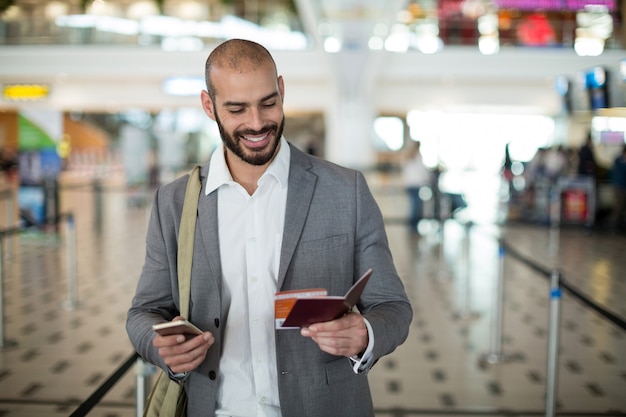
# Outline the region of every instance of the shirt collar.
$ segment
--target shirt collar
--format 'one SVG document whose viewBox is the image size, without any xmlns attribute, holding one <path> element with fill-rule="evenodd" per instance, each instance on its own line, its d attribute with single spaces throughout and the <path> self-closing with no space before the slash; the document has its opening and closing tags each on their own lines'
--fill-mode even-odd
<svg viewBox="0 0 626 417">
<path fill-rule="evenodd" d="M 207 181 L 205 191 L 205 196 L 218 189 L 221 185 L 232 183 L 233 179 L 225 160 L 224 145 L 220 143 L 211 156 Z M 278 153 L 259 180 L 257 184 L 261 182 L 266 177 L 270 175 L 276 178 L 281 187 L 286 187 L 288 182 L 289 167 L 290 159 L 290 148 L 285 138 L 281 137 L 281 143 Z"/>
</svg>

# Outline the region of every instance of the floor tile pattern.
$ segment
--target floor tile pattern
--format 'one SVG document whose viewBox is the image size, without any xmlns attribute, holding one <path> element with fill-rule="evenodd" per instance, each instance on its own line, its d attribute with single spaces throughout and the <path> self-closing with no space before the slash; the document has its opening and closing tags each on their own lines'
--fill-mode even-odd
<svg viewBox="0 0 626 417">
<path fill-rule="evenodd" d="M 616 317 L 626 318 L 626 237 L 577 227 L 551 228 L 532 225 L 468 225 L 451 219 L 444 222 L 423 220 L 415 234 L 403 224 L 406 202 L 402 191 L 387 179 L 375 177 L 370 182 L 383 212 L 394 257 L 416 313 L 407 342 L 372 368 L 369 376 L 378 417 L 427 416 L 545 416 L 551 295 L 548 277 L 508 253 L 503 254 L 497 239 L 502 236 L 517 252 L 549 270 L 559 270 L 566 282 Z M 145 234 L 151 193 L 127 189 L 118 181 L 109 181 L 101 194 L 94 194 L 92 186 L 68 181 L 60 192 L 61 212 L 75 215 L 75 229 L 63 221 L 58 232 L 33 230 L 4 238 L 2 272 L 4 308 L 0 357 L 0 417 L 68 416 L 133 354 L 124 329 L 125 316 L 143 260 Z M 564 290 L 559 308 L 560 314 L 556 408 L 559 415 L 584 416 L 626 416 L 626 332 Z M 135 416 L 136 374 L 133 366 L 89 414 L 89 416 L 126 417 Z M 75 230 L 77 258 L 74 265 L 67 249 Z M 76 287 L 72 286 L 72 269 L 76 271 Z"/>
</svg>

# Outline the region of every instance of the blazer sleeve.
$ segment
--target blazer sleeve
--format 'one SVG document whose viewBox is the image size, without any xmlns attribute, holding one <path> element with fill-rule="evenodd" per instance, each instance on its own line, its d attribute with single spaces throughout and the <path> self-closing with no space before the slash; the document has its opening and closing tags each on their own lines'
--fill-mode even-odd
<svg viewBox="0 0 626 417">
<path fill-rule="evenodd" d="M 359 274 L 372 267 L 374 272 L 362 294 L 357 306 L 360 312 L 369 322 L 372 328 L 374 336 L 373 363 L 381 357 L 390 353 L 407 338 L 413 313 L 402 282 L 395 267 L 389 245 L 381 212 L 367 184 L 363 174 L 359 172 L 356 179 L 356 225 L 355 248 L 355 266 Z"/>
<path fill-rule="evenodd" d="M 152 203 L 152 208 L 146 238 L 146 250 L 144 263 L 133 299 L 127 315 L 126 328 L 130 340 L 139 355 L 147 361 L 167 369 L 157 351 L 152 345 L 155 335 L 152 329 L 152 325 L 160 322 L 169 321 L 179 314 L 178 299 L 178 287 L 176 263 L 177 259 L 177 237 L 187 176 L 183 176 L 173 183 L 160 187 L 155 193 Z"/>
</svg>

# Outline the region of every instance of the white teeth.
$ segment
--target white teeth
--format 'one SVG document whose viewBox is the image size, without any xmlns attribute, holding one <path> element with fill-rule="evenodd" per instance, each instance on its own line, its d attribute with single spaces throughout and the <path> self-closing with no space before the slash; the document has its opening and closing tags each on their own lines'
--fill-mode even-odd
<svg viewBox="0 0 626 417">
<path fill-rule="evenodd" d="M 252 142 L 257 142 L 261 141 L 267 137 L 267 134 L 264 135 L 260 137 L 254 137 L 244 136 L 245 139 Z"/>
</svg>

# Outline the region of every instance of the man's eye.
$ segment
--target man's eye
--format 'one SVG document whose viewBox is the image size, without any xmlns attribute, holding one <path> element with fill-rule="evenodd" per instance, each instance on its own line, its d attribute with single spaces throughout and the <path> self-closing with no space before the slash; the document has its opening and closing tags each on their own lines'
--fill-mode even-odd
<svg viewBox="0 0 626 417">
<path fill-rule="evenodd" d="M 233 114 L 238 114 L 243 112 L 243 109 L 239 108 L 234 108 L 236 109 L 230 109 L 229 112 Z"/>
<path fill-rule="evenodd" d="M 269 107 L 267 108 L 275 106 L 276 102 L 267 102 L 269 103 L 264 103 L 263 106 L 265 107 Z"/>
</svg>

